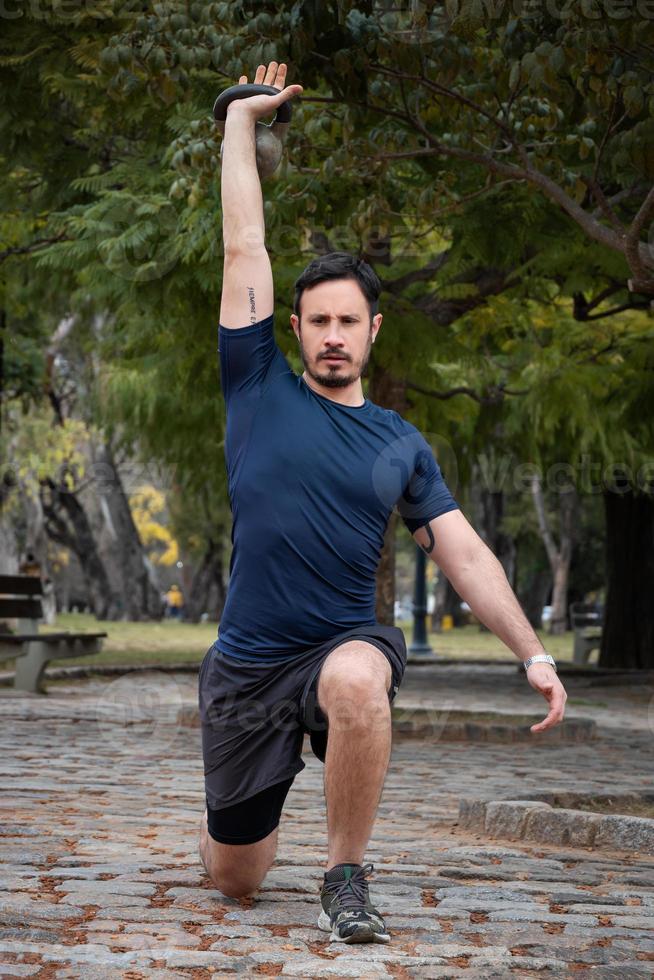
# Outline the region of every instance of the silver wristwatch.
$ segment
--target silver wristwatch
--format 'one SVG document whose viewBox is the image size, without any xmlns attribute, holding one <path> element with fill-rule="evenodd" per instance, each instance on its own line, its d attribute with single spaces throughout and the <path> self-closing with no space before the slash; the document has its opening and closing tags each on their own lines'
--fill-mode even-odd
<svg viewBox="0 0 654 980">
<path fill-rule="evenodd" d="M 530 665 L 534 663 L 542 662 L 550 664 L 558 673 L 556 664 L 552 656 L 548 654 L 539 654 L 531 657 L 522 663 L 526 671 Z"/>
</svg>

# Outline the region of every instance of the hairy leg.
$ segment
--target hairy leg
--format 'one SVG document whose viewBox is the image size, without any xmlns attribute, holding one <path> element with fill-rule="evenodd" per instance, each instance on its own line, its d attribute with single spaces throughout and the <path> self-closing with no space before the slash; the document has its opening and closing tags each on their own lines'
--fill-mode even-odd
<svg viewBox="0 0 654 980">
<path fill-rule="evenodd" d="M 391 716 L 388 695 L 392 682 L 390 663 L 375 646 L 360 640 L 352 640 L 336 648 L 323 663 L 318 682 L 318 703 L 328 719 L 328 737 L 325 764 L 325 791 L 327 806 L 329 848 L 327 868 L 342 863 L 362 863 L 374 821 L 390 757 L 391 741 Z"/>
</svg>

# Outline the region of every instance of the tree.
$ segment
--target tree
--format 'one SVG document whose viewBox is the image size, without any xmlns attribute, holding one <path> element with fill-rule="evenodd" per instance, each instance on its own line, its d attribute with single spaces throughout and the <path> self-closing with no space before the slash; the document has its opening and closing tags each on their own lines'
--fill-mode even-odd
<svg viewBox="0 0 654 980">
<path fill-rule="evenodd" d="M 218 88 L 270 57 L 289 57 L 306 89 L 289 134 L 287 161 L 267 188 L 266 219 L 276 277 L 278 314 L 286 313 L 294 276 L 314 253 L 344 246 L 372 260 L 383 280 L 384 331 L 371 363 L 370 385 L 414 423 L 457 447 L 461 485 L 469 484 L 475 455 L 491 443 L 522 460 L 565 462 L 590 444 L 609 462 L 627 438 L 632 462 L 642 466 L 651 452 L 651 435 L 642 424 L 628 430 L 616 403 L 627 389 L 629 407 L 651 400 L 651 375 L 641 362 L 649 327 L 630 313 L 649 306 L 652 272 L 646 231 L 652 204 L 652 83 L 642 15 L 590 23 L 574 4 L 552 14 L 552 5 L 529 17 L 514 15 L 511 5 L 472 3 L 411 5 L 421 23 L 391 5 L 310 0 L 266 6 L 245 2 L 194 4 L 169 0 L 146 14 L 99 3 L 102 20 L 85 9 L 67 20 L 55 11 L 47 24 L 28 11 L 5 42 L 4 92 L 31 94 L 20 117 L 7 102 L 7 173 L 23 172 L 30 215 L 45 206 L 43 226 L 12 244 L 49 279 L 75 278 L 70 303 L 106 319 L 102 350 L 117 431 L 160 446 L 158 431 L 180 433 L 172 442 L 193 486 L 221 464 L 217 398 L 206 327 L 219 295 L 220 236 L 216 228 L 218 147 L 209 110 Z M 200 422 L 195 432 L 180 421 L 179 398 L 192 387 L 195 400 L 181 413 Z M 562 317 L 566 330 L 533 322 L 539 309 Z M 380 602 L 388 611 L 390 561 L 384 562 Z M 33 52 L 45 43 L 48 55 L 33 64 Z M 615 401 L 603 404 L 606 378 Z M 54 159 L 58 179 L 45 180 Z M 209 435 L 209 461 L 200 437 Z"/>
</svg>

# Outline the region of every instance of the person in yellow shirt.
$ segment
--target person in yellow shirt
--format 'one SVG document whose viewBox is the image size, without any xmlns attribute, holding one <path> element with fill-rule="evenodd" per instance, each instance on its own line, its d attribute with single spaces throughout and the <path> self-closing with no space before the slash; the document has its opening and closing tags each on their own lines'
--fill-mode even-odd
<svg viewBox="0 0 654 980">
<path fill-rule="evenodd" d="M 167 614 L 172 618 L 180 618 L 183 610 L 184 602 L 183 595 L 177 584 L 173 584 L 166 594 Z"/>
</svg>

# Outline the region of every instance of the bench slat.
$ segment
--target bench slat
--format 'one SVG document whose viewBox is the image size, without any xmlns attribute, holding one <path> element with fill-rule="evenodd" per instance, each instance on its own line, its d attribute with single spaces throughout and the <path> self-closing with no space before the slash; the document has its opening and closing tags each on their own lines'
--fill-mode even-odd
<svg viewBox="0 0 654 980">
<path fill-rule="evenodd" d="M 42 584 L 41 579 L 35 576 L 7 575 L 0 575 L 0 594 L 24 596 L 42 595 Z"/>
<path fill-rule="evenodd" d="M 8 634 L 0 633 L 0 643 L 6 643 L 18 645 L 30 641 L 36 641 L 48 643 L 70 640 L 77 640 L 107 638 L 107 632 L 91 633 L 71 633 L 65 632 L 63 633 L 14 634 Z"/>
<path fill-rule="evenodd" d="M 31 619 L 41 619 L 43 614 L 42 609 L 42 605 L 39 599 L 29 598 L 4 598 L 0 597 L 0 617 Z"/>
</svg>

